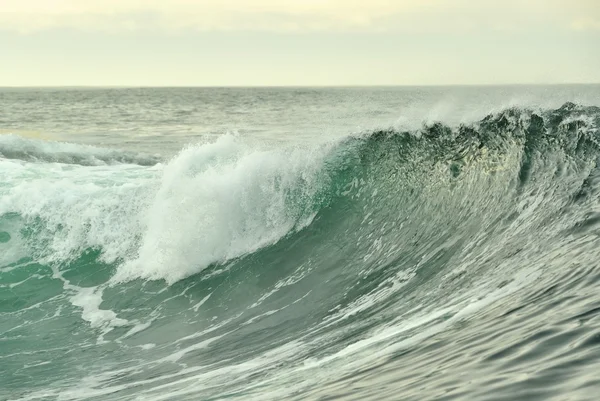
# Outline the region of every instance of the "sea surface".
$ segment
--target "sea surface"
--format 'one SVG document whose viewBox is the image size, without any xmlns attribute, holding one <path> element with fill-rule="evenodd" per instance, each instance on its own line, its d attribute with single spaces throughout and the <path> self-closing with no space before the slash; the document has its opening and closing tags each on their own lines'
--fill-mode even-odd
<svg viewBox="0 0 600 401">
<path fill-rule="evenodd" d="M 0 88 L 0 400 L 591 400 L 600 398 L 600 85 L 559 86 L 324 88 Z"/>
</svg>

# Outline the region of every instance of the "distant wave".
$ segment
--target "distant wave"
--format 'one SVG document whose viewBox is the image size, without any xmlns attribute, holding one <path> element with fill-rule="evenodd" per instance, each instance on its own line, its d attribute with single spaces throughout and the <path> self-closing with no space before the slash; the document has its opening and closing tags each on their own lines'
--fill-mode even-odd
<svg viewBox="0 0 600 401">
<path fill-rule="evenodd" d="M 161 161 L 160 157 L 117 150 L 112 150 L 86 145 L 35 139 L 12 134 L 2 134 L 0 138 L 0 158 L 15 159 L 31 162 L 59 163 L 92 166 L 122 164 L 135 164 L 143 166 L 153 166 Z"/>
</svg>

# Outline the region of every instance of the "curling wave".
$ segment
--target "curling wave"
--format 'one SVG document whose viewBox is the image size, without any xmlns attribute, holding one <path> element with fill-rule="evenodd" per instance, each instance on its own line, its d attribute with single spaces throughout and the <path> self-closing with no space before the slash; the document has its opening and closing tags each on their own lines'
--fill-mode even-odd
<svg viewBox="0 0 600 401">
<path fill-rule="evenodd" d="M 509 386 L 514 377 L 513 363 L 534 363 L 543 354 L 534 349 L 547 336 L 561 346 L 588 344 L 597 326 L 561 326 L 552 312 L 563 300 L 553 296 L 557 290 L 572 303 L 562 314 L 573 317 L 595 310 L 591 300 L 582 297 L 596 286 L 600 211 L 598 204 L 600 109 L 568 103 L 556 110 L 535 111 L 513 108 L 489 116 L 476 123 L 454 127 L 435 122 L 415 131 L 379 130 L 316 146 L 264 150 L 250 147 L 232 135 L 222 136 L 215 143 L 187 147 L 170 161 L 150 167 L 130 164 L 79 165 L 22 163 L 13 159 L 0 160 L 5 180 L 0 189 L 0 258 L 3 295 L 14 300 L 14 314 L 33 305 L 16 301 L 35 284 L 53 288 L 35 298 L 50 314 L 60 304 L 85 323 L 82 345 L 95 336 L 106 364 L 83 358 L 75 365 L 95 373 L 76 381 L 24 393 L 22 399 L 40 398 L 40 393 L 64 398 L 157 399 L 190 399 L 233 396 L 261 399 L 340 397 L 369 398 L 368 386 L 381 386 L 377 398 L 394 397 L 385 387 L 401 381 L 405 399 L 437 398 L 433 366 L 447 367 L 448 380 L 461 380 L 453 372 L 476 372 L 498 359 L 496 386 Z M 519 312 L 544 316 L 556 325 L 544 333 L 526 320 L 514 322 L 515 350 L 495 342 L 499 319 L 517 319 Z M 411 381 L 408 366 L 432 383 L 429 390 Z M 540 371 L 539 380 L 552 380 L 557 371 Z M 68 362 L 56 371 L 74 375 Z M 578 354 L 561 356 L 574 364 Z M 145 353 L 132 359 L 130 354 L 141 348 Z M 587 391 L 566 386 L 556 391 Z M 349 388 L 349 382 L 371 384 Z M 581 363 L 590 368 L 596 359 Z M 470 354 L 460 347 L 468 342 Z"/>
</svg>

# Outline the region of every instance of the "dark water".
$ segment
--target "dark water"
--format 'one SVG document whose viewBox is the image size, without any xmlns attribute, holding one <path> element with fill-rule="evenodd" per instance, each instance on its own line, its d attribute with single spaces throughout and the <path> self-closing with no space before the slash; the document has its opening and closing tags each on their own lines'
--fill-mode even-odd
<svg viewBox="0 0 600 401">
<path fill-rule="evenodd" d="M 597 400 L 600 360 L 600 170 L 600 86 L 460 88 L 22 90 L 1 92 L 0 180 L 0 400 L 212 400 L 229 399 L 576 400 Z"/>
</svg>

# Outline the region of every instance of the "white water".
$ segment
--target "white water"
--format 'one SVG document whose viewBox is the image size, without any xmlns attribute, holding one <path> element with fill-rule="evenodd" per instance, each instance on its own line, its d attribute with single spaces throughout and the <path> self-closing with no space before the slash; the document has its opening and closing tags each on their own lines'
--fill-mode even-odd
<svg viewBox="0 0 600 401">
<path fill-rule="evenodd" d="M 76 258 L 89 249 L 101 249 L 103 262 L 120 264 L 113 281 L 124 281 L 138 278 L 166 280 L 171 283 L 202 270 L 211 264 L 235 258 L 276 242 L 285 235 L 310 223 L 316 212 L 309 207 L 324 184 L 320 173 L 326 149 L 306 149 L 262 150 L 243 143 L 240 139 L 230 135 L 223 135 L 213 143 L 194 145 L 183 150 L 168 163 L 147 167 L 131 164 L 122 164 L 86 166 L 60 163 L 26 163 L 19 160 L 0 159 L 0 170 L 4 178 L 0 191 L 0 216 L 14 214 L 10 226 L 10 244 L 0 244 L 13 250 L 16 243 L 21 243 L 22 252 L 9 256 L 13 260 L 3 260 L 4 265 L 26 255 L 33 255 L 46 262 L 62 262 Z M 1 144 L 15 153 L 26 150 L 39 155 L 41 160 L 60 159 L 65 150 L 83 160 L 106 154 L 106 150 L 84 145 L 53 143 L 11 136 Z M 42 226 L 30 241 L 22 237 L 18 230 L 26 226 Z"/>
</svg>

